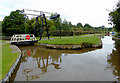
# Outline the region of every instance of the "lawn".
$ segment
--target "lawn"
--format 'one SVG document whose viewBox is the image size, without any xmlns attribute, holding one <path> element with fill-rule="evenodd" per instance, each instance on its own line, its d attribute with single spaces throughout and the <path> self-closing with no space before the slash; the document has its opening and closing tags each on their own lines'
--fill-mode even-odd
<svg viewBox="0 0 120 83">
<path fill-rule="evenodd" d="M 60 38 L 60 36 L 50 36 L 50 38 Z M 81 36 L 94 35 L 94 34 L 84 34 L 83 35 L 79 35 L 80 38 L 80 36 Z M 61 36 L 61 38 L 69 37 L 73 37 L 73 36 L 65 36 Z M 38 41 L 40 37 L 36 37 L 36 38 Z M 47 38 L 49 37 L 42 37 L 42 39 Z M 100 34 L 96 34 L 95 33 L 96 36 Z M 74 36 L 75 37 L 78 37 L 78 36 Z"/>
<path fill-rule="evenodd" d="M 2 44 L 2 40 L 0 40 L 0 44 Z"/>
<path fill-rule="evenodd" d="M 6 43 L 5 40 L 0 40 L 0 44 L 5 43 Z"/>
<path fill-rule="evenodd" d="M 0 81 L 2 78 L 2 45 L 0 45 Z"/>
<path fill-rule="evenodd" d="M 19 53 L 12 53 L 12 49 L 10 48 L 10 44 L 9 43 L 7 44 L 2 45 L 2 70 L 1 69 L 0 72 L 2 71 L 2 77 L 3 79 L 4 77 L 8 72 L 15 62 L 19 56 Z M 0 64 L 1 66 L 1 62 Z M 1 78 L 0 77 L 0 79 L 1 79 Z"/>
<path fill-rule="evenodd" d="M 76 36 L 72 36 L 68 37 L 62 37 L 61 39 L 58 37 L 57 37 L 52 40 L 40 40 L 39 43 L 46 44 L 60 44 L 58 45 L 63 44 L 76 44 L 89 43 L 96 44 L 100 42 L 100 39 L 98 37 L 94 36 L 88 36 L 84 37 Z"/>
</svg>

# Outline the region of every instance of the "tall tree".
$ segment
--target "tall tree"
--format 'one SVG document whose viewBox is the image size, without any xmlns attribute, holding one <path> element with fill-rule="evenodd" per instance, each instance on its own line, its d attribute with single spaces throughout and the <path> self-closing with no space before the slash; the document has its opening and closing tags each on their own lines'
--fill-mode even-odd
<svg viewBox="0 0 120 83">
<path fill-rule="evenodd" d="M 113 11 L 109 13 L 109 19 L 110 23 L 108 24 L 113 24 L 115 30 L 119 33 L 120 31 L 120 0 L 117 5 L 115 6 L 117 6 Z"/>
<path fill-rule="evenodd" d="M 84 26 L 80 23 L 77 23 L 77 28 L 83 27 Z"/>
<path fill-rule="evenodd" d="M 25 30 L 25 22 L 27 18 L 26 15 L 22 14 L 22 11 L 20 10 L 15 10 L 17 11 L 12 11 L 9 16 L 7 16 L 4 18 L 2 26 L 3 34 L 8 35 L 12 35 L 16 33 L 16 34 L 23 33 L 25 32 L 24 28 Z"/>
<path fill-rule="evenodd" d="M 85 24 L 84 27 L 91 28 L 92 28 L 92 26 L 88 24 Z"/>
<path fill-rule="evenodd" d="M 59 30 L 60 25 L 61 27 L 61 23 L 62 21 L 60 17 L 58 18 L 52 19 L 53 23 L 54 21 L 54 26 L 56 30 Z M 57 15 L 57 13 L 53 14 L 51 14 L 51 17 L 55 15 Z"/>
<path fill-rule="evenodd" d="M 83 30 L 86 31 L 91 31 L 93 27 L 91 25 L 87 24 L 85 24 Z"/>
<path fill-rule="evenodd" d="M 2 21 L 0 21 L 0 37 L 2 34 Z"/>
<path fill-rule="evenodd" d="M 33 34 L 34 32 L 35 22 L 35 18 L 31 19 L 32 20 L 28 19 L 27 18 L 25 25 L 25 33 Z"/>
</svg>

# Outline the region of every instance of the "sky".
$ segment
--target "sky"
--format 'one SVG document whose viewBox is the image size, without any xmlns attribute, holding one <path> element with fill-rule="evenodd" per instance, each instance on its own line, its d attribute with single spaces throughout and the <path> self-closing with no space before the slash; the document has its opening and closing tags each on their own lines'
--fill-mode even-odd
<svg viewBox="0 0 120 83">
<path fill-rule="evenodd" d="M 115 4 L 117 4 L 118 0 L 1 0 L 0 3 L 0 21 L 2 21 L 3 20 L 5 16 L 9 16 L 11 11 L 14 11 L 18 9 L 31 9 L 43 11 L 56 13 L 60 14 L 60 16 L 62 19 L 63 20 L 65 19 L 75 25 L 80 22 L 80 23 L 84 24 L 83 25 L 87 23 L 94 27 L 98 27 L 104 25 L 106 27 L 111 27 L 113 26 L 108 24 L 109 15 L 108 15 L 110 11 L 111 11 L 116 7 Z"/>
</svg>

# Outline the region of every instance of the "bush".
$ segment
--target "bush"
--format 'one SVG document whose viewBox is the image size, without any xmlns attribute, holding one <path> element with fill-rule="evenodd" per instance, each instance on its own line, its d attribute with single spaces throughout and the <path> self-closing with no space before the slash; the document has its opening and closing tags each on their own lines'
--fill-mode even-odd
<svg viewBox="0 0 120 83">
<path fill-rule="evenodd" d="M 100 31 L 74 31 L 74 33 L 72 34 L 77 35 L 88 34 L 101 33 Z"/>
<path fill-rule="evenodd" d="M 92 43 L 85 42 L 81 44 L 84 46 L 82 47 L 87 48 L 91 48 L 92 47 Z"/>
<path fill-rule="evenodd" d="M 120 39 L 120 33 L 114 35 L 115 37 L 119 37 Z"/>
<path fill-rule="evenodd" d="M 73 32 L 71 31 L 61 31 L 61 36 L 73 36 Z M 50 36 L 60 36 L 60 31 L 51 31 L 50 34 Z"/>
<path fill-rule="evenodd" d="M 61 31 L 61 36 L 68 36 L 79 35 L 88 34 L 101 33 L 100 31 Z M 60 36 L 60 31 L 51 31 L 50 34 L 52 36 Z"/>
</svg>

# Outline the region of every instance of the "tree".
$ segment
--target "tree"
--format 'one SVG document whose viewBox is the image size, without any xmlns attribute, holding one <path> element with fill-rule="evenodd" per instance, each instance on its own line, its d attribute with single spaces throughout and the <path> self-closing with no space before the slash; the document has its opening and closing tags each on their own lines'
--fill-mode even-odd
<svg viewBox="0 0 120 83">
<path fill-rule="evenodd" d="M 2 21 L 0 21 L 0 37 L 2 34 Z"/>
<path fill-rule="evenodd" d="M 70 28 L 69 21 L 68 23 L 65 19 L 62 23 L 62 30 L 70 30 Z"/>
<path fill-rule="evenodd" d="M 82 30 L 87 31 L 91 31 L 93 27 L 91 25 L 87 24 L 85 24 L 84 27 L 84 29 Z"/>
<path fill-rule="evenodd" d="M 56 29 L 56 31 L 59 30 L 59 26 L 61 26 L 61 23 L 62 21 L 60 17 L 59 18 L 51 19 L 54 23 L 54 27 L 52 27 Z M 51 14 L 51 17 L 55 15 L 57 15 L 57 13 L 53 14 Z"/>
<path fill-rule="evenodd" d="M 115 30 L 119 33 L 120 31 L 120 1 L 119 1 L 116 8 L 112 11 L 109 13 L 109 19 L 110 23 L 108 23 L 112 25 L 113 24 Z"/>
<path fill-rule="evenodd" d="M 77 23 L 77 28 L 83 27 L 81 23 Z"/>
<path fill-rule="evenodd" d="M 91 28 L 92 28 L 92 26 L 88 24 L 85 24 L 84 27 Z"/>
<path fill-rule="evenodd" d="M 39 27 L 37 22 L 36 24 L 36 19 L 34 18 L 30 19 L 27 19 L 25 25 L 25 33 L 29 33 L 33 34 L 34 33 L 35 23 L 36 25 L 36 33 L 35 31 L 37 37 L 38 36 L 39 36 L 42 22 L 43 21 L 39 18 L 38 17 Z M 46 18 L 47 26 L 47 27 L 50 31 L 53 30 L 54 24 L 54 22 L 53 21 Z M 42 28 L 42 32 L 44 36 L 47 34 L 46 31 L 46 26 L 43 26 Z M 43 22 L 43 25 L 45 25 L 45 19 Z"/>
<path fill-rule="evenodd" d="M 33 34 L 34 32 L 35 23 L 35 19 L 33 18 L 34 19 L 29 20 L 31 19 L 27 19 L 25 25 L 25 33 Z"/>
<path fill-rule="evenodd" d="M 73 26 L 71 22 L 68 22 L 68 24 L 70 28 L 70 30 Z"/>
<path fill-rule="evenodd" d="M 12 35 L 16 33 L 17 34 L 24 33 L 25 32 L 24 28 L 25 30 L 25 22 L 27 18 L 26 15 L 22 14 L 22 11 L 20 10 L 15 10 L 17 11 L 12 11 L 9 16 L 6 16 L 3 21 L 2 26 L 3 34 L 11 36 L 9 35 Z"/>
</svg>

